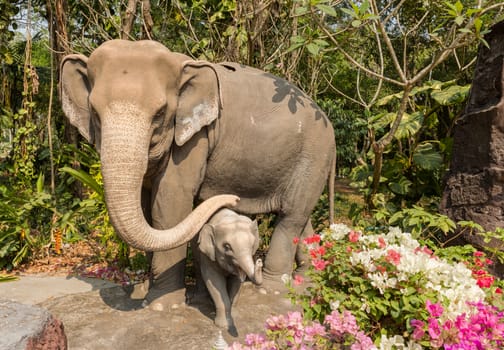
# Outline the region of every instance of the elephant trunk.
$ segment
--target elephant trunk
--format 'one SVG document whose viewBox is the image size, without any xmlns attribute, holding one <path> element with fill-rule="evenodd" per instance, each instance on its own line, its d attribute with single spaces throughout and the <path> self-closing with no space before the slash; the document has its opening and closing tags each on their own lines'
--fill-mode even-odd
<svg viewBox="0 0 504 350">
<path fill-rule="evenodd" d="M 253 261 L 251 256 L 247 256 L 244 262 L 240 263 L 242 273 L 238 275 L 240 275 L 242 282 L 245 280 L 245 276 L 249 278 L 250 281 L 255 284 L 258 285 L 262 284 L 263 280 L 262 273 L 262 268 L 263 264 L 261 259 L 257 259 L 254 265 Z"/>
<path fill-rule="evenodd" d="M 141 205 L 141 189 L 144 175 L 147 169 L 148 153 L 150 142 L 150 128 L 147 122 L 141 125 L 142 118 L 130 115 L 122 116 L 112 112 L 108 115 L 115 118 L 105 118 L 102 127 L 101 158 L 105 197 L 111 222 L 117 232 L 125 242 L 133 247 L 146 251 L 158 251 L 171 249 L 188 242 L 201 228 L 212 215 L 223 206 L 235 206 L 240 198 L 232 195 L 226 195 L 214 196 L 201 204 L 181 222 L 172 228 L 164 230 L 158 230 L 151 227 L 145 219 Z M 106 120 L 111 120 L 108 124 Z"/>
</svg>

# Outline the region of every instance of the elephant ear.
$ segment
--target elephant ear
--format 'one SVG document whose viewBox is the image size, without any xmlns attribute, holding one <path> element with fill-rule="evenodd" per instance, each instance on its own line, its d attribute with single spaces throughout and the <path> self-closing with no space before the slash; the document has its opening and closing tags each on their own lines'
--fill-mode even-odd
<svg viewBox="0 0 504 350">
<path fill-rule="evenodd" d="M 178 146 L 181 146 L 195 134 L 204 127 L 211 124 L 218 117 L 221 103 L 219 78 L 216 71 L 210 63 L 201 61 L 187 61 L 183 65 L 178 104 L 176 112 L 175 127 L 175 141 Z"/>
<path fill-rule="evenodd" d="M 87 57 L 80 54 L 72 54 L 64 57 L 61 66 L 60 91 L 63 111 L 68 118 L 71 124 L 77 128 L 81 134 L 88 142 L 93 143 L 94 139 L 92 130 L 88 99 L 90 91 L 90 85 L 87 72 Z"/>
<path fill-rule="evenodd" d="M 198 241 L 199 250 L 208 257 L 211 261 L 215 261 L 215 247 L 214 234 L 214 230 L 213 226 L 209 224 L 205 224 L 200 231 Z"/>
</svg>

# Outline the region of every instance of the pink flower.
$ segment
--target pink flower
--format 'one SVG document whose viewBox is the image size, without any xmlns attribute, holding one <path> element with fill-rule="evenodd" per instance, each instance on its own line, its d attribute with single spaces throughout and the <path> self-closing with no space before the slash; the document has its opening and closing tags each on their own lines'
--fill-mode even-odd
<svg viewBox="0 0 504 350">
<path fill-rule="evenodd" d="M 325 336 L 326 334 L 325 327 L 320 324 L 319 322 L 315 321 L 310 325 L 306 326 L 304 329 L 305 333 L 305 337 L 304 339 L 309 342 L 315 341 L 315 337 L 320 336 Z"/>
<path fill-rule="evenodd" d="M 315 270 L 320 271 L 324 270 L 327 265 L 330 264 L 326 261 L 321 259 L 313 259 L 312 262 L 312 264 L 315 269 Z"/>
<path fill-rule="evenodd" d="M 329 241 L 325 241 L 323 246 L 327 249 L 329 249 L 333 247 L 334 245 L 335 244 Z"/>
<path fill-rule="evenodd" d="M 300 240 L 299 237 L 294 237 L 293 240 L 293 244 L 295 244 L 295 245 L 299 243 Z"/>
<path fill-rule="evenodd" d="M 418 340 L 422 339 L 425 334 L 424 328 L 425 324 L 423 321 L 414 319 L 412 320 L 411 321 L 411 325 L 414 329 L 412 336 L 414 340 Z"/>
<path fill-rule="evenodd" d="M 487 288 L 491 287 L 495 280 L 493 276 L 489 275 L 484 275 L 482 276 L 477 278 L 477 283 L 480 288 Z"/>
<path fill-rule="evenodd" d="M 433 318 L 429 318 L 428 321 L 428 332 L 430 337 L 435 340 L 439 338 L 441 335 L 441 330 L 438 323 L 437 319 Z"/>
<path fill-rule="evenodd" d="M 383 249 L 384 248 L 386 247 L 386 243 L 383 237 L 381 235 L 378 239 L 378 243 L 379 247 Z"/>
<path fill-rule="evenodd" d="M 304 239 L 303 242 L 303 243 L 309 245 L 307 244 L 319 243 L 320 241 L 320 236 L 316 234 L 313 235 Z"/>
<path fill-rule="evenodd" d="M 298 286 L 301 285 L 304 281 L 303 277 L 300 275 L 296 274 L 294 277 L 293 284 Z"/>
<path fill-rule="evenodd" d="M 472 254 L 476 257 L 480 257 L 484 256 L 484 253 L 480 251 L 477 251 Z"/>
<path fill-rule="evenodd" d="M 355 243 L 359 240 L 360 234 L 358 232 L 354 231 L 350 231 L 349 236 L 348 234 L 349 240 L 350 242 Z"/>
<path fill-rule="evenodd" d="M 441 316 L 442 315 L 444 310 L 440 303 L 436 303 L 434 304 L 429 300 L 427 300 L 426 303 L 426 308 L 427 310 L 431 316 L 436 318 Z"/>
<path fill-rule="evenodd" d="M 390 249 L 387 251 L 387 255 L 385 259 L 385 260 L 397 266 L 399 264 L 401 256 L 400 253 L 392 249 Z"/>
<path fill-rule="evenodd" d="M 264 336 L 259 334 L 247 334 L 245 338 L 245 344 L 248 346 L 258 345 L 265 342 L 265 340 L 266 340 Z"/>
<path fill-rule="evenodd" d="M 314 258 L 314 259 L 325 254 L 325 248 L 322 246 L 315 248 L 310 250 L 309 252 L 312 258 Z"/>
</svg>

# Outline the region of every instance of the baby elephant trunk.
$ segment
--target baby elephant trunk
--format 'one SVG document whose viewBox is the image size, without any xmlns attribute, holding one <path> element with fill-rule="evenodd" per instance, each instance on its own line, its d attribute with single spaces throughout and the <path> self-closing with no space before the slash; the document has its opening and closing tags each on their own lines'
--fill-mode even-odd
<svg viewBox="0 0 504 350">
<path fill-rule="evenodd" d="M 257 285 L 261 285 L 263 281 L 262 269 L 263 265 L 261 258 L 257 259 L 254 265 L 254 274 L 253 279 L 251 279 L 253 283 Z"/>
<path fill-rule="evenodd" d="M 263 280 L 262 271 L 263 264 L 261 259 L 256 260 L 255 265 L 253 262 L 252 257 L 246 257 L 246 263 L 241 264 L 238 266 L 236 266 L 236 273 L 242 282 L 246 281 L 247 276 L 254 284 L 258 285 L 262 284 Z"/>
</svg>

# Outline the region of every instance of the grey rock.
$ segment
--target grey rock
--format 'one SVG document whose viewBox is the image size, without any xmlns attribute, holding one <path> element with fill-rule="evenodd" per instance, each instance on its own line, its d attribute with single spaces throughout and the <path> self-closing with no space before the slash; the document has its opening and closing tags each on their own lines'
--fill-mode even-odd
<svg viewBox="0 0 504 350">
<path fill-rule="evenodd" d="M 40 307 L 18 303 L 10 300 L 0 300 L 0 328 L 2 332 L 0 339 L 0 349 L 11 350 L 46 350 L 67 349 L 67 341 L 64 330 L 63 324 L 52 316 L 48 311 Z"/>
</svg>

